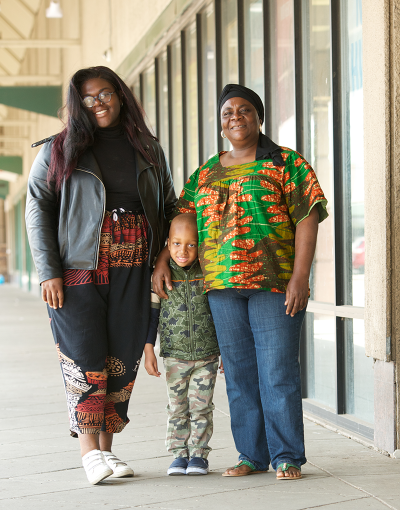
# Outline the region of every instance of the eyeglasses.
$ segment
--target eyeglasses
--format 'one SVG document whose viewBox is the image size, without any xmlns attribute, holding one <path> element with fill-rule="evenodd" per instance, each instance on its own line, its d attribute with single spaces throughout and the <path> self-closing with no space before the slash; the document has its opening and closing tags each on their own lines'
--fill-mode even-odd
<svg viewBox="0 0 400 510">
<path fill-rule="evenodd" d="M 96 99 L 98 99 L 102 104 L 107 103 L 111 101 L 111 97 L 115 92 L 116 91 L 112 92 L 100 92 L 97 96 L 91 97 L 93 96 L 87 96 L 82 99 L 83 103 L 86 107 L 91 108 L 95 105 Z"/>
</svg>

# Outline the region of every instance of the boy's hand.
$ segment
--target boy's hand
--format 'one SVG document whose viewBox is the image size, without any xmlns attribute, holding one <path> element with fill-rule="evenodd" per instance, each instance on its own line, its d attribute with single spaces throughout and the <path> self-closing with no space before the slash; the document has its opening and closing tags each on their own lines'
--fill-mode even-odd
<svg viewBox="0 0 400 510">
<path fill-rule="evenodd" d="M 223 374 L 224 372 L 224 370 L 222 358 L 221 357 L 221 361 L 220 364 L 218 368 L 220 369 L 220 373 Z"/>
<path fill-rule="evenodd" d="M 154 348 L 152 344 L 146 344 L 145 349 L 144 347 L 145 359 L 145 368 L 148 374 L 154 376 L 159 377 L 162 375 L 161 374 L 158 370 L 158 366 L 157 359 L 154 353 Z"/>
</svg>

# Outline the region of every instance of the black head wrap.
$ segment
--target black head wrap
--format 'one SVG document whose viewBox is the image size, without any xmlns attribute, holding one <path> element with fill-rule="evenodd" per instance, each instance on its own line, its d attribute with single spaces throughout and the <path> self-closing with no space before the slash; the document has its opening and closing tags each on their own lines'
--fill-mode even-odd
<svg viewBox="0 0 400 510">
<path fill-rule="evenodd" d="M 250 89 L 244 86 L 237 84 L 227 84 L 224 88 L 220 95 L 218 102 L 218 112 L 220 117 L 222 107 L 227 100 L 234 97 L 240 97 L 245 99 L 251 103 L 255 108 L 257 112 L 262 124 L 264 120 L 264 107 L 261 99 L 257 93 Z"/>
<path fill-rule="evenodd" d="M 262 124 L 264 121 L 264 107 L 261 99 L 257 93 L 247 87 L 237 84 L 227 84 L 224 88 L 220 95 L 218 102 L 218 114 L 220 119 L 221 109 L 227 100 L 234 97 L 240 97 L 245 99 L 251 103 L 255 108 Z M 281 147 L 276 144 L 268 137 L 261 132 L 260 132 L 258 145 L 256 153 L 256 160 L 272 159 L 275 166 L 286 166 L 281 154 L 282 150 Z"/>
</svg>

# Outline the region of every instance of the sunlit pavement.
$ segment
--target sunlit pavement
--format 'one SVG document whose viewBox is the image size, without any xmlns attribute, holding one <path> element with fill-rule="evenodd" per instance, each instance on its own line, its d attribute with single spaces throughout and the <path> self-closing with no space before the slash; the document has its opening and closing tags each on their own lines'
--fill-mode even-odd
<svg viewBox="0 0 400 510">
<path fill-rule="evenodd" d="M 89 486 L 81 464 L 77 440 L 69 436 L 67 413 L 60 370 L 44 304 L 37 297 L 4 284 L 0 288 L 0 386 L 1 390 L 0 407 L 1 448 L 0 453 L 0 508 L 5 510 L 22 509 L 26 510 L 91 509 L 103 508 L 109 510 L 137 508 L 185 510 L 242 509 L 279 509 L 292 510 L 322 508 L 329 510 L 400 509 L 400 461 L 382 455 L 359 443 L 305 420 L 307 457 L 309 462 L 303 467 L 303 479 L 293 482 L 276 480 L 274 472 L 237 478 L 221 478 L 222 471 L 234 464 L 237 457 L 230 430 L 229 413 L 223 377 L 218 378 L 215 398 L 214 433 L 211 444 L 213 448 L 209 458 L 211 471 L 208 476 L 188 477 L 166 477 L 166 471 L 172 459 L 167 453 L 164 444 L 166 424 L 166 393 L 164 380 L 148 376 L 141 367 L 130 404 L 130 423 L 122 434 L 116 437 L 114 452 L 133 467 L 136 476 L 132 479 L 110 480 L 96 486 Z"/>
</svg>

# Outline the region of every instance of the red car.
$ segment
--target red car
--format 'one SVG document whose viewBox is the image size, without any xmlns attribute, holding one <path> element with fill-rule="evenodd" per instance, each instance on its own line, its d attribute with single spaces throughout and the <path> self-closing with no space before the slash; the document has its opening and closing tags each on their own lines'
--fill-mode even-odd
<svg viewBox="0 0 400 510">
<path fill-rule="evenodd" d="M 352 245 L 352 267 L 360 272 L 364 272 L 365 258 L 365 237 L 360 237 L 355 240 Z"/>
</svg>

